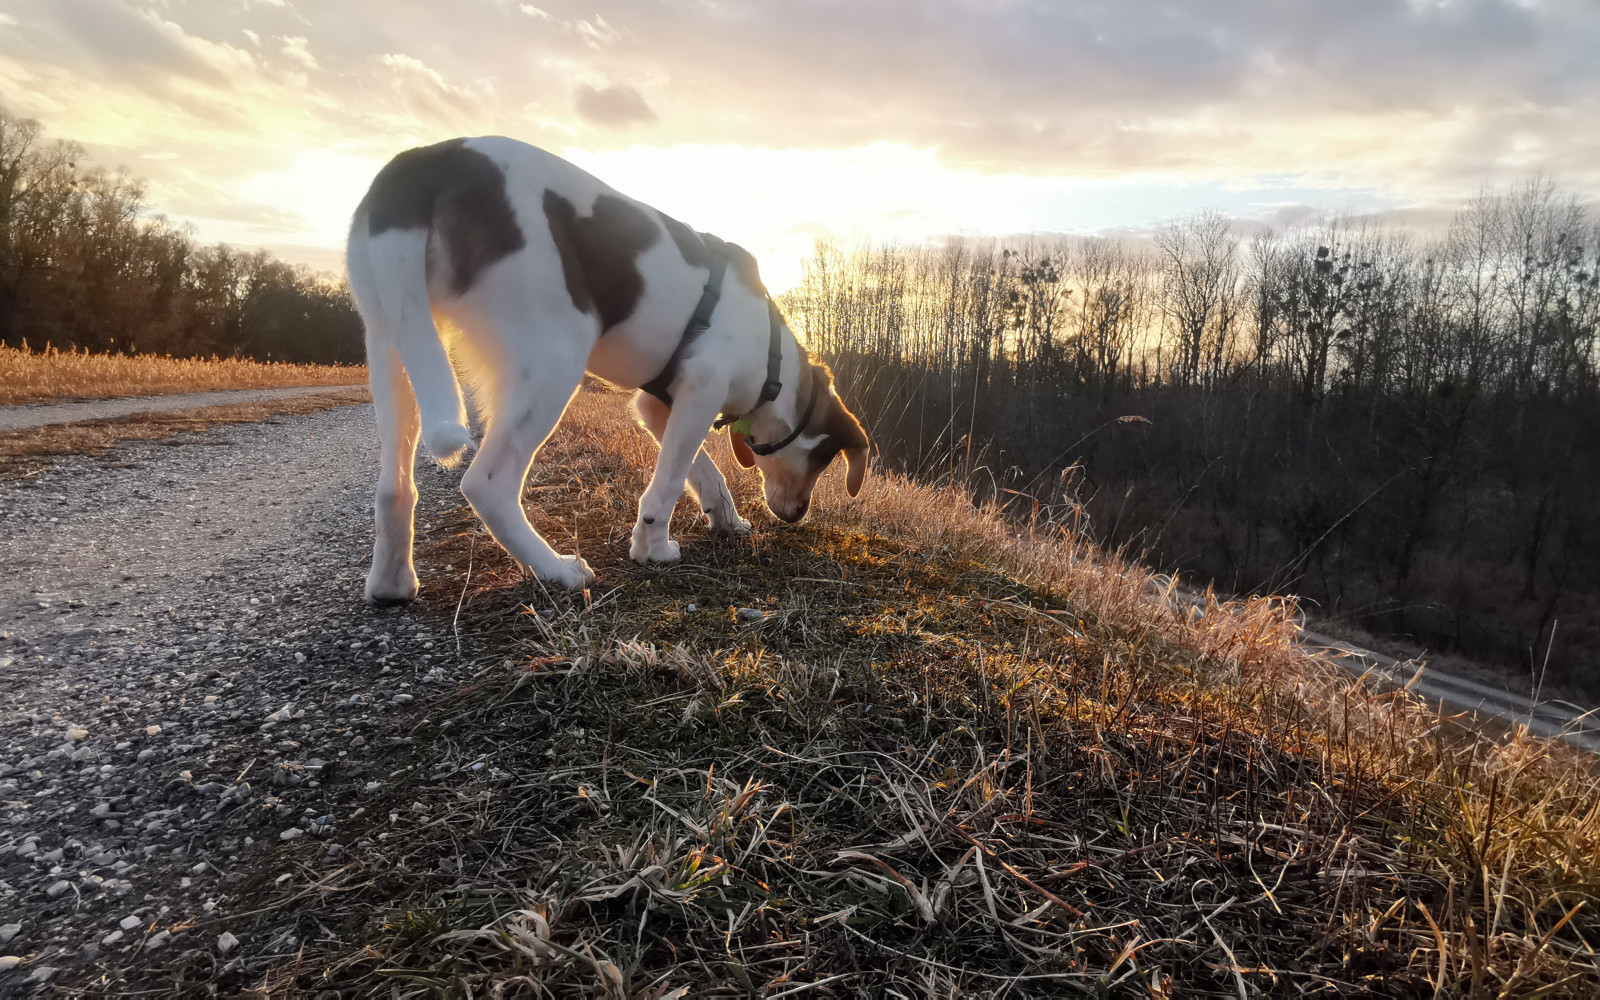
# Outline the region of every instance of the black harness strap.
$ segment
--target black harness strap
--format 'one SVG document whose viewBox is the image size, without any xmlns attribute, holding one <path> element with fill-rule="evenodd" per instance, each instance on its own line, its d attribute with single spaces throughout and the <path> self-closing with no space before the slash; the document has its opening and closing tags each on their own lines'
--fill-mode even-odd
<svg viewBox="0 0 1600 1000">
<path fill-rule="evenodd" d="M 659 374 L 639 388 L 660 400 L 670 408 L 672 403 L 669 387 L 676 378 L 687 349 L 710 324 L 712 314 L 719 300 L 728 261 L 729 245 L 713 235 L 700 233 L 711 254 L 710 273 L 699 302 L 686 327 L 678 345 Z M 769 327 L 769 348 L 767 376 L 753 405 L 740 417 L 721 415 L 712 425 L 717 430 L 743 421 L 758 408 L 776 399 L 781 392 L 782 335 L 783 321 L 777 304 L 768 295 Z M 766 445 L 750 443 L 751 450 L 757 455 L 768 456 L 792 443 L 803 431 L 809 422 L 817 401 L 818 394 L 813 380 L 811 398 L 795 428 L 781 441 Z M 803 349 L 799 361 L 804 366 Z"/>
<path fill-rule="evenodd" d="M 709 234 L 699 234 L 711 255 L 710 272 L 701 297 L 683 332 L 679 343 L 659 374 L 639 388 L 664 402 L 670 409 L 672 402 L 669 388 L 679 371 L 683 357 L 694 341 L 709 327 L 712 314 L 720 298 L 721 289 L 728 263 L 726 246 L 722 240 Z"/>
</svg>

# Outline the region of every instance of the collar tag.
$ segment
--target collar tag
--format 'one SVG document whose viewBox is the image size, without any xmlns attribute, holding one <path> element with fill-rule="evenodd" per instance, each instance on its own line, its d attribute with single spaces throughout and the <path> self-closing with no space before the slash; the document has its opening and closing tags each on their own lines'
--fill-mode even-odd
<svg viewBox="0 0 1600 1000">
<path fill-rule="evenodd" d="M 748 419 L 741 418 L 732 422 L 728 426 L 730 432 L 734 432 L 742 434 L 749 438 L 751 431 Z"/>
</svg>

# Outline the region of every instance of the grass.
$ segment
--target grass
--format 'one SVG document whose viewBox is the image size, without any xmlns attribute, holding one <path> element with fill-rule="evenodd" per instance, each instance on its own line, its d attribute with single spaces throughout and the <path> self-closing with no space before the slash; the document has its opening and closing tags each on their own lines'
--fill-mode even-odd
<svg viewBox="0 0 1600 1000">
<path fill-rule="evenodd" d="M 363 817 L 340 818 L 338 858 L 305 841 L 287 845 L 255 883 L 249 938 L 302 942 L 278 955 L 159 970 L 258 996 L 512 997 L 859 996 L 1594 996 L 1600 988 L 1595 897 L 1600 888 L 1600 793 L 1588 758 L 1559 744 L 1478 738 L 1401 693 L 1382 693 L 1296 650 L 1291 607 L 1272 599 L 1190 608 L 1144 570 L 1081 544 L 1062 524 L 1017 521 L 950 490 L 877 476 L 853 503 L 830 472 L 805 525 L 781 527 L 758 506 L 756 478 L 720 461 L 756 530 L 749 539 L 707 539 L 684 501 L 674 521 L 686 558 L 672 568 L 639 568 L 626 560 L 627 534 L 655 449 L 627 419 L 619 395 L 582 392 L 527 485 L 536 523 L 559 549 L 580 549 L 602 575 L 589 594 L 547 593 L 520 577 L 464 509 L 420 541 L 426 610 L 453 625 L 479 668 L 475 682 L 431 707 Z M 287 865 L 305 872 L 291 895 L 271 881 Z M 201 920 L 193 932 L 213 936 L 225 925 Z"/>
<path fill-rule="evenodd" d="M 364 388 L 333 388 L 329 392 L 289 398 L 177 410 L 135 414 L 123 417 L 54 425 L 11 431 L 0 430 L 0 481 L 29 477 L 50 466 L 52 457 L 70 454 L 104 455 L 119 442 L 133 440 L 166 440 L 228 424 L 260 422 L 277 416 L 306 415 L 328 409 L 365 402 L 371 398 Z"/>
<path fill-rule="evenodd" d="M 48 346 L 42 351 L 31 351 L 26 344 L 19 348 L 0 346 L 0 405 L 234 389 L 324 385 L 337 386 L 362 384 L 367 380 L 365 367 L 255 362 L 237 358 L 181 359 L 158 355 L 93 354 L 87 351 L 60 351 Z"/>
</svg>

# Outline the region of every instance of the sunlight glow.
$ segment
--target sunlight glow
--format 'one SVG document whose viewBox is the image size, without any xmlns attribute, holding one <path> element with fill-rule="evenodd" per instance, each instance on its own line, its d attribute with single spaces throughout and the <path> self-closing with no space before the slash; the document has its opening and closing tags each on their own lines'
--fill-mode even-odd
<svg viewBox="0 0 1600 1000">
<path fill-rule="evenodd" d="M 353 211 L 383 164 L 381 160 L 334 151 L 313 149 L 298 153 L 285 171 L 253 174 L 239 184 L 238 192 L 241 199 L 294 212 L 305 221 L 306 229 L 299 233 L 286 234 L 298 242 L 335 247 L 343 247 Z M 263 234 L 252 234 L 256 240 Z"/>
<path fill-rule="evenodd" d="M 988 174 L 945 166 L 936 151 L 887 142 L 842 149 L 780 149 L 691 144 L 599 151 L 568 147 L 559 153 L 619 190 L 703 230 L 745 246 L 757 257 L 769 289 L 778 293 L 799 285 L 816 239 L 912 243 L 952 236 L 996 237 L 1030 233 L 1095 233 L 1147 226 L 1209 206 L 1257 216 L 1317 194 L 1326 202 L 1329 191 L 1307 192 L 1287 177 L 1265 177 L 1200 184 L 1142 175 L 1106 178 Z M 351 213 L 383 162 L 378 157 L 314 148 L 297 154 L 285 169 L 252 174 L 235 188 L 241 204 L 260 206 L 261 218 L 207 224 L 207 236 L 245 244 L 274 243 L 341 251 Z M 1346 191 L 1346 208 L 1382 207 L 1371 195 Z M 301 257 L 316 259 L 314 248 Z"/>
<path fill-rule="evenodd" d="M 775 293 L 792 288 L 802 280 L 802 261 L 811 255 L 815 239 L 921 242 L 947 235 L 990 236 L 1059 232 L 1084 234 L 1149 225 L 1210 206 L 1257 215 L 1310 195 L 1285 178 L 1258 178 L 1249 183 L 1183 183 L 1155 176 L 1129 175 L 1115 179 L 982 173 L 945 166 L 935 150 L 885 142 L 844 149 L 774 149 L 690 144 L 605 151 L 568 148 L 562 154 L 616 188 L 700 229 L 744 245 L 759 258 L 764 280 Z M 1360 192 L 1341 192 L 1348 208 L 1378 208 L 1377 199 Z"/>
</svg>

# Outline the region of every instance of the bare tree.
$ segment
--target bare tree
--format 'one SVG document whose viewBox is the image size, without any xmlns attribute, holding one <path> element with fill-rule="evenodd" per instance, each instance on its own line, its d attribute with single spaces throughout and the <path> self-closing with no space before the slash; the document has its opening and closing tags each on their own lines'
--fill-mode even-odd
<svg viewBox="0 0 1600 1000">
<path fill-rule="evenodd" d="M 1227 218 L 1213 209 L 1167 224 L 1156 231 L 1152 240 L 1162 259 L 1162 308 L 1172 325 L 1178 355 L 1173 362 L 1174 375 L 1182 384 L 1211 385 L 1224 376 L 1232 360 L 1241 296 L 1238 240 Z"/>
</svg>

